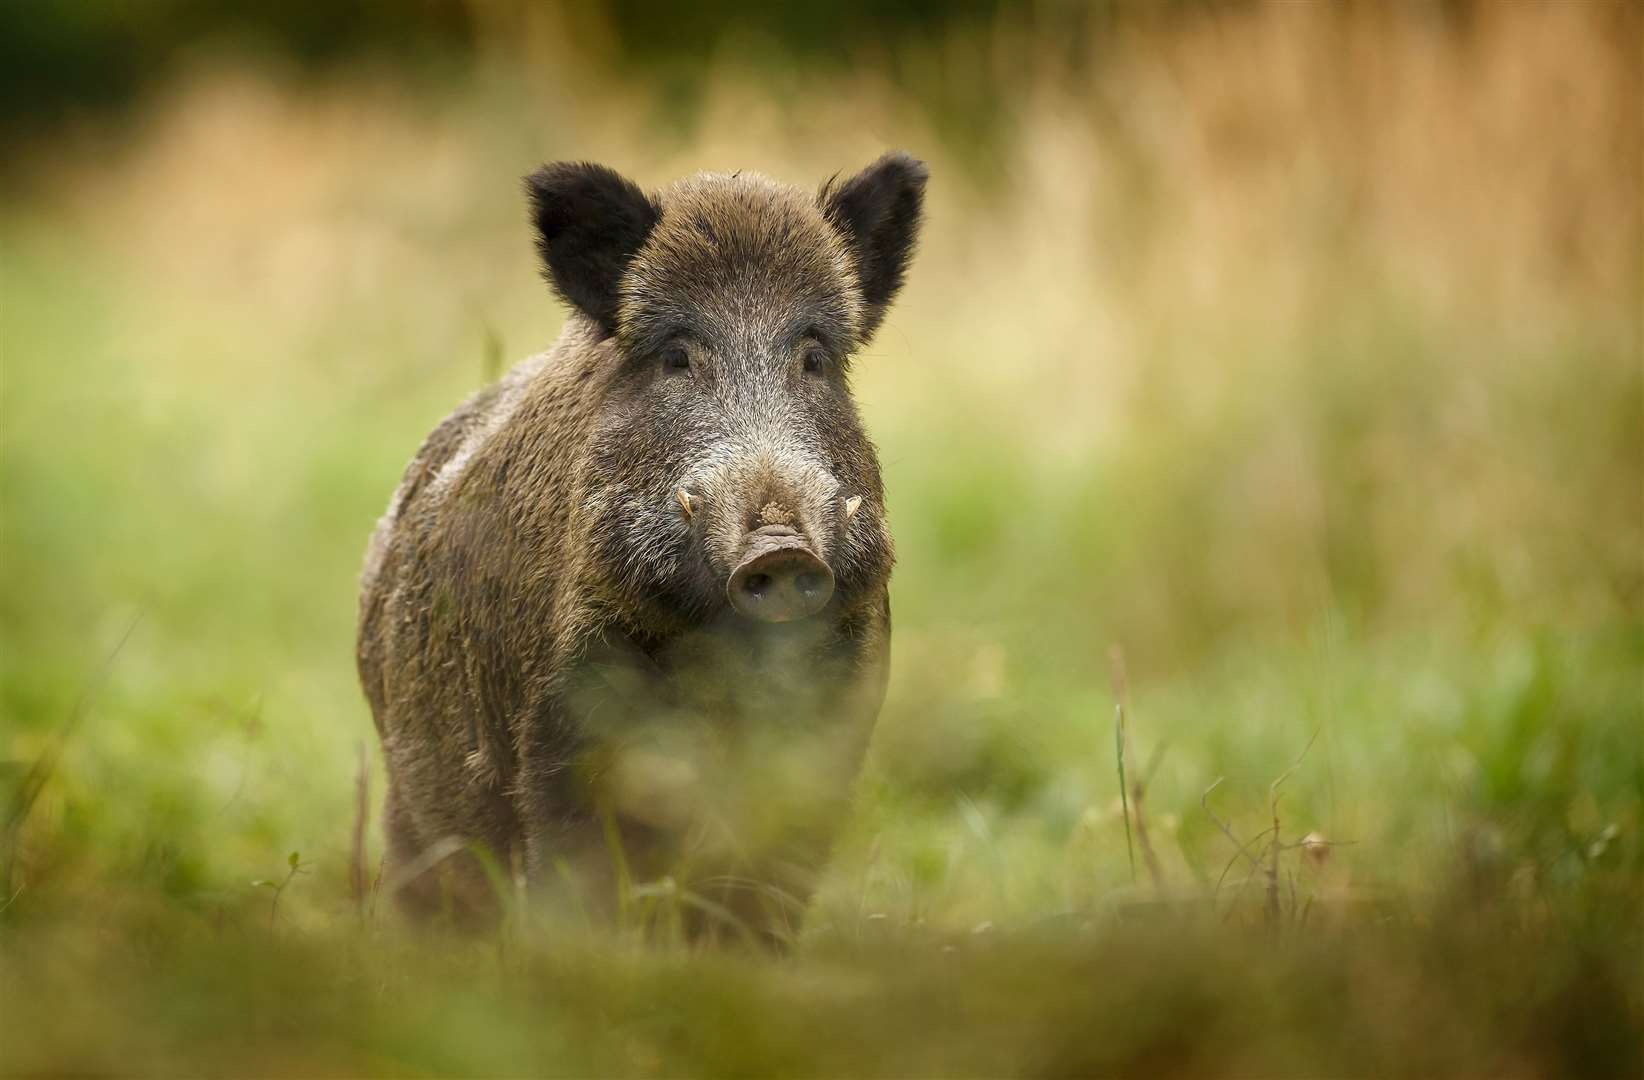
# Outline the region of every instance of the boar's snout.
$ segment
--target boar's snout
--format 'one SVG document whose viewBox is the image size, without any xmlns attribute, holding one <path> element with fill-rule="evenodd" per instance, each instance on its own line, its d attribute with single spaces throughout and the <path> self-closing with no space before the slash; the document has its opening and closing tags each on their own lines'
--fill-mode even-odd
<svg viewBox="0 0 1644 1080">
<path fill-rule="evenodd" d="M 831 598 L 834 590 L 834 576 L 829 568 L 794 530 L 783 526 L 768 526 L 757 529 L 749 535 L 746 553 L 731 575 L 728 586 L 728 598 L 733 609 L 743 616 L 755 620 L 779 623 L 806 618 L 822 610 Z"/>
</svg>

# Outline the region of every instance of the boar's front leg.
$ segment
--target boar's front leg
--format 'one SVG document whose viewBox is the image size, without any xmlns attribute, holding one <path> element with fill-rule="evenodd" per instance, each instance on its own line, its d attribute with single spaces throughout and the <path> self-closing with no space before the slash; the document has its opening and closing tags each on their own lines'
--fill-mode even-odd
<svg viewBox="0 0 1644 1080">
<path fill-rule="evenodd" d="M 625 637 L 608 633 L 584 645 L 553 693 L 528 710 L 519 728 L 520 768 L 514 791 L 523 833 L 526 867 L 535 900 L 553 909 L 614 918 L 619 915 L 625 889 L 663 875 L 671 864 L 671 846 L 660 823 L 624 813 L 623 801 L 644 792 L 651 805 L 661 807 L 690 801 L 681 769 L 669 769 L 666 748 L 639 746 L 661 704 L 663 681 L 653 663 Z"/>
</svg>

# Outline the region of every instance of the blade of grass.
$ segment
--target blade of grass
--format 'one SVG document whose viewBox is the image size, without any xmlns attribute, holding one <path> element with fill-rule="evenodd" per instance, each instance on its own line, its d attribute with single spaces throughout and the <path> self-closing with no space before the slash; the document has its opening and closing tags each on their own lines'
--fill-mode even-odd
<svg viewBox="0 0 1644 1080">
<path fill-rule="evenodd" d="M 1135 853 L 1131 825 L 1126 769 L 1125 678 L 1122 649 L 1115 645 L 1110 649 L 1109 656 L 1115 704 L 1115 739 L 1118 780 L 1124 824 L 1131 883 L 1136 881 Z"/>
</svg>

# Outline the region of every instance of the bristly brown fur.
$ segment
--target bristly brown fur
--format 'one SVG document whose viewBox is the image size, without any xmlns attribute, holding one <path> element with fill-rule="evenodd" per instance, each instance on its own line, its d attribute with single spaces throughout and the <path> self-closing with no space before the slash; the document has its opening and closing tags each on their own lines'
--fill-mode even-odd
<svg viewBox="0 0 1644 1080">
<path fill-rule="evenodd" d="M 358 665 L 388 761 L 389 880 L 446 837 L 485 844 L 504 866 L 519 851 L 534 881 L 558 860 L 604 859 L 599 812 L 626 738 L 658 710 L 692 710 L 731 731 L 778 730 L 801 702 L 817 715 L 836 780 L 820 789 L 814 821 L 795 828 L 770 866 L 817 867 L 883 696 L 890 619 L 886 587 L 893 559 L 878 463 L 848 392 L 847 360 L 881 322 L 915 241 L 924 168 L 894 154 L 818 198 L 751 173 L 691 176 L 652 197 L 602 166 L 551 164 L 526 180 L 546 273 L 574 310 L 559 341 L 459 407 L 423 443 L 373 537 L 362 580 Z M 772 513 L 787 520 L 834 573 L 836 590 L 826 610 L 784 636 L 750 629 L 727 609 L 724 583 L 743 537 Z M 410 883 L 401 896 L 413 910 L 434 910 L 446 898 L 468 913 L 490 908 L 489 889 L 473 860 L 464 856 Z M 623 817 L 623 835 L 657 873 L 680 852 L 680 836 Z M 752 868 L 803 897 L 811 887 L 806 872 Z M 692 514 L 680 514 L 680 491 L 691 495 Z"/>
</svg>

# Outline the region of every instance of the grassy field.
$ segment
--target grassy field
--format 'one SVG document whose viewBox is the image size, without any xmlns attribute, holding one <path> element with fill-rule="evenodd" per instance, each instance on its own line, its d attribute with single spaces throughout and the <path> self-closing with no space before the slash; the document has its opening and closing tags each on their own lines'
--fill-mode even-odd
<svg viewBox="0 0 1644 1080">
<path fill-rule="evenodd" d="M 1637 10 L 1572 4 L 1481 7 L 1465 25 L 1301 6 L 1213 13 L 1124 29 L 1090 70 L 1035 63 L 1032 36 L 935 41 L 900 68 L 930 81 L 988 63 L 1009 90 L 980 149 L 868 67 L 816 93 L 719 65 L 688 128 L 649 97 L 532 34 L 438 92 L 371 69 L 316 84 L 204 59 L 122 126 L 75 129 L 34 147 L 0 201 L 0 868 L 0 1074 L 918 1075 L 1634 1073 L 1644 1066 L 1644 164 Z M 601 159 L 653 186 L 696 168 L 752 167 L 806 185 L 865 163 L 889 145 L 911 148 L 933 167 L 925 241 L 900 304 L 856 370 L 856 391 L 882 455 L 898 552 L 893 681 L 852 819 L 793 956 L 693 950 L 643 929 L 679 901 L 659 886 L 619 927 L 553 926 L 524 905 L 483 939 L 409 933 L 351 882 L 360 761 L 373 813 L 364 863 L 375 873 L 382 774 L 351 657 L 357 577 L 366 537 L 417 442 L 460 398 L 554 337 L 561 314 L 536 275 L 516 179 L 543 158 Z M 1128 816 L 1116 772 L 1114 649 L 1126 669 Z"/>
</svg>

